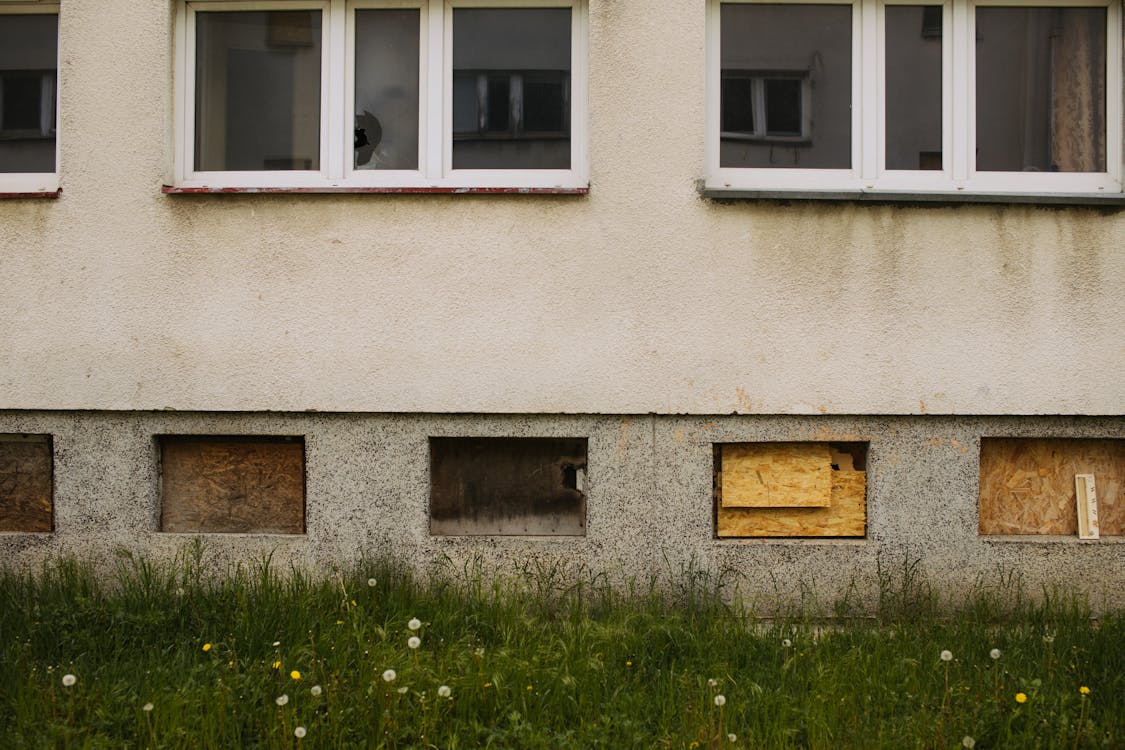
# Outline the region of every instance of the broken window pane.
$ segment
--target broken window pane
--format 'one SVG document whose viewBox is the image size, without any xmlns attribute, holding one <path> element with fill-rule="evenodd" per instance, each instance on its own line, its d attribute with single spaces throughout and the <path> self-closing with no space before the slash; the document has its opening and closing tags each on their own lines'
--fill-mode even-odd
<svg viewBox="0 0 1125 750">
<path fill-rule="evenodd" d="M 195 168 L 202 171 L 313 170 L 320 169 L 321 13 L 317 11 L 198 12 L 196 30 L 196 109 Z"/>
<path fill-rule="evenodd" d="M 1073 172 L 1102 172 L 1106 170 L 1106 8 L 989 7 L 976 10 L 976 103 L 977 170 L 986 171 Z"/>
<path fill-rule="evenodd" d="M 57 52 L 57 14 L 0 14 L 0 173 L 52 173 L 56 167 L 55 157 Z"/>
<path fill-rule="evenodd" d="M 355 41 L 355 169 L 388 169 L 413 170 L 418 168 L 419 138 L 419 44 L 420 14 L 417 9 L 356 10 Z"/>
<path fill-rule="evenodd" d="M 941 8 L 930 6 L 888 6 L 885 11 L 886 54 L 886 169 L 894 170 L 942 169 L 942 71 Z"/>
<path fill-rule="evenodd" d="M 852 8 L 848 5 L 810 5 L 723 4 L 721 10 L 721 59 L 722 79 L 720 167 L 850 168 L 851 164 Z"/>
<path fill-rule="evenodd" d="M 455 8 L 453 18 L 453 165 L 455 169 L 570 169 L 570 150 L 571 9 L 567 8 Z"/>
</svg>

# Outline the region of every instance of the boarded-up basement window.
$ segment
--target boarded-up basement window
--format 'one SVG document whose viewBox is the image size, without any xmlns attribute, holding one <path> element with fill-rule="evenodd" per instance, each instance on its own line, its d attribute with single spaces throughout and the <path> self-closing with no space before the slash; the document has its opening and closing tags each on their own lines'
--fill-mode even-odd
<svg viewBox="0 0 1125 750">
<path fill-rule="evenodd" d="M 979 530 L 982 535 L 1077 535 L 1076 474 L 1094 474 L 1101 535 L 1125 535 L 1125 439 L 1063 439 L 983 438 L 981 442 L 980 465 L 980 505 Z"/>
<path fill-rule="evenodd" d="M 587 440 L 583 438 L 461 438 L 431 437 L 430 442 L 431 489 L 430 530 L 433 535 L 566 535 L 581 536 L 585 534 L 586 497 L 584 489 L 587 458 Z"/>
<path fill-rule="evenodd" d="M 50 532 L 53 528 L 53 510 L 52 503 L 53 485 L 52 446 L 50 437 L 43 435 L 0 435 L 0 532 Z"/>
<path fill-rule="evenodd" d="M 761 443 L 718 444 L 714 446 L 716 529 L 718 538 L 757 537 L 864 537 L 866 532 L 866 443 L 770 442 Z"/>
<path fill-rule="evenodd" d="M 305 529 L 305 482 L 303 437 L 162 436 L 159 440 L 161 452 L 162 484 L 161 531 L 177 533 L 259 533 L 302 534 Z"/>
</svg>

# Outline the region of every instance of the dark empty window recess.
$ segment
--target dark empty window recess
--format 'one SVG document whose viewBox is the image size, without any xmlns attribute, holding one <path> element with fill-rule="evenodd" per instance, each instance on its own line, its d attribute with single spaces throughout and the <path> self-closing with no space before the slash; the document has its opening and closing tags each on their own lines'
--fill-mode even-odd
<svg viewBox="0 0 1125 750">
<path fill-rule="evenodd" d="M 587 438 L 462 438 L 432 437 L 430 441 L 431 480 L 430 530 L 433 535 L 495 535 L 584 536 L 586 508 L 585 480 L 587 461 Z"/>
<path fill-rule="evenodd" d="M 161 531 L 176 533 L 249 533 L 302 534 L 305 530 L 305 475 L 304 440 L 300 437 L 196 436 L 163 436 L 158 439 L 161 453 L 162 487 Z"/>
<path fill-rule="evenodd" d="M 0 435 L 0 532 L 50 532 L 53 528 L 53 483 L 52 446 L 50 437 L 43 435 Z"/>
</svg>

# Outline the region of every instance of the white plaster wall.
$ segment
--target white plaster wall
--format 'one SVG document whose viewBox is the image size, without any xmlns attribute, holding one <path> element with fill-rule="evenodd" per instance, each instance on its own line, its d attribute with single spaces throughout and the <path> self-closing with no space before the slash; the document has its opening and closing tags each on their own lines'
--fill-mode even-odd
<svg viewBox="0 0 1125 750">
<path fill-rule="evenodd" d="M 64 0 L 60 22 L 61 199 L 0 201 L 0 409 L 321 410 L 467 412 L 1121 414 L 1125 409 L 1125 214 L 1088 209 L 979 206 L 917 208 L 842 204 L 713 203 L 699 197 L 704 131 L 704 1 L 590 0 L 590 196 L 164 196 L 159 189 L 169 173 L 172 1 Z"/>
</svg>

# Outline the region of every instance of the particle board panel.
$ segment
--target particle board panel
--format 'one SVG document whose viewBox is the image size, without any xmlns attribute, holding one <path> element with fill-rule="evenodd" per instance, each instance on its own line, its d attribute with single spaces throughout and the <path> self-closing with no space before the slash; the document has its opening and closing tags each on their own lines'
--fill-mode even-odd
<svg viewBox="0 0 1125 750">
<path fill-rule="evenodd" d="M 722 506 L 729 508 L 827 507 L 831 504 L 832 464 L 829 446 L 825 443 L 795 442 L 791 443 L 752 443 L 726 444 L 722 446 L 723 495 Z"/>
<path fill-rule="evenodd" d="M 1096 482 L 1101 535 L 1125 535 L 1125 439 L 985 438 L 981 442 L 979 488 L 980 507 L 979 530 L 982 535 L 1074 535 L 1078 532 L 1075 475 L 1093 473 Z"/>
<path fill-rule="evenodd" d="M 51 532 L 53 526 L 52 487 L 52 451 L 50 438 L 46 436 L 0 436 L 0 532 Z"/>
<path fill-rule="evenodd" d="M 304 442 L 300 438 L 219 437 L 169 436 L 161 439 L 162 471 L 162 531 L 178 533 L 257 533 L 302 534 L 305 528 Z"/>
<path fill-rule="evenodd" d="M 861 471 L 832 471 L 831 476 L 831 506 L 822 508 L 730 508 L 719 502 L 717 512 L 717 535 L 721 538 L 750 537 L 864 537 L 866 533 L 866 473 Z M 725 476 L 720 491 L 725 493 Z"/>
</svg>

